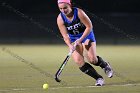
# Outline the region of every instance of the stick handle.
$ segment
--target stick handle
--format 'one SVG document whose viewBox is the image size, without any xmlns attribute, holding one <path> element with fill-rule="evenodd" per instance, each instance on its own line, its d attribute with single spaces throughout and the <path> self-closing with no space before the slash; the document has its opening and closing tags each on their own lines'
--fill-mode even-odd
<svg viewBox="0 0 140 93">
<path fill-rule="evenodd" d="M 69 51 L 71 52 L 68 53 L 68 54 L 70 57 L 75 50 L 77 45 L 77 43 L 74 44 L 74 49 Z"/>
</svg>

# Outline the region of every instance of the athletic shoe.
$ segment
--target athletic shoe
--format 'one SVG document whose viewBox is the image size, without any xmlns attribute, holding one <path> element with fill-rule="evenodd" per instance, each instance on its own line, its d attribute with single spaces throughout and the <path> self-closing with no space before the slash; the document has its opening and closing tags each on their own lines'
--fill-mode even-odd
<svg viewBox="0 0 140 93">
<path fill-rule="evenodd" d="M 112 78 L 113 76 L 113 71 L 109 63 L 107 62 L 106 61 L 107 65 L 104 69 L 103 67 L 103 69 L 106 74 L 109 78 Z"/>
<path fill-rule="evenodd" d="M 95 86 L 103 86 L 104 84 L 104 79 L 102 78 L 98 78 L 96 81 Z"/>
</svg>

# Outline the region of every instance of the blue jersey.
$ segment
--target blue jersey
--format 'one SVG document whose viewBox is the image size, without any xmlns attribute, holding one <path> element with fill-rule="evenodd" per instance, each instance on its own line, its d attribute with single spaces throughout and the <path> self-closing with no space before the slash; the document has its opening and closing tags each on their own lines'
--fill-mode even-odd
<svg viewBox="0 0 140 93">
<path fill-rule="evenodd" d="M 78 39 L 82 36 L 86 28 L 85 26 L 80 20 L 78 16 L 78 10 L 75 6 L 73 9 L 74 17 L 72 21 L 69 21 L 63 13 L 61 13 L 61 16 L 64 22 L 64 24 L 66 27 L 70 38 L 71 42 L 73 42 Z M 89 39 L 94 42 L 96 41 L 94 35 L 93 31 L 89 32 L 91 33 L 81 42 L 83 43 L 88 39 Z"/>
</svg>

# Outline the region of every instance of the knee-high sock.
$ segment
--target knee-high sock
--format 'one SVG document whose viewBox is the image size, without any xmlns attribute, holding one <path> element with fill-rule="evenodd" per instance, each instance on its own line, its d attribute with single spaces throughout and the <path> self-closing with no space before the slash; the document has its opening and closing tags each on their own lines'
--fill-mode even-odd
<svg viewBox="0 0 140 93">
<path fill-rule="evenodd" d="M 107 64 L 101 57 L 97 56 L 98 60 L 97 64 L 94 65 L 99 66 L 102 68 L 104 68 L 108 65 Z"/>
<path fill-rule="evenodd" d="M 90 76 L 97 80 L 99 78 L 104 78 L 96 72 L 96 71 L 90 64 L 86 63 L 81 67 L 79 68 L 81 71 Z"/>
</svg>

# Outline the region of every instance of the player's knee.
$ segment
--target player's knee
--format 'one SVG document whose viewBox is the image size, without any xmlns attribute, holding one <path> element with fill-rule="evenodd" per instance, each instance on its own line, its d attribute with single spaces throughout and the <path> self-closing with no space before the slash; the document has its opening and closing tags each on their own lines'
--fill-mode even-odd
<svg viewBox="0 0 140 93">
<path fill-rule="evenodd" d="M 94 65 L 98 62 L 98 60 L 96 56 L 95 57 L 94 56 L 90 57 L 90 58 L 89 62 Z"/>
<path fill-rule="evenodd" d="M 80 59 L 76 59 L 75 61 L 78 66 L 80 67 L 84 65 L 84 60 Z"/>
</svg>

